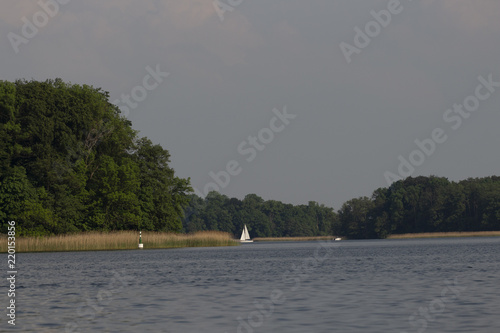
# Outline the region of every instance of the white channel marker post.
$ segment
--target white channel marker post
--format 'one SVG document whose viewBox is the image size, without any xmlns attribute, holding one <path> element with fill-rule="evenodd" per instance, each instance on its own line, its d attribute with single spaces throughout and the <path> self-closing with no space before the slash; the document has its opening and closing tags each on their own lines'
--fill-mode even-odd
<svg viewBox="0 0 500 333">
<path fill-rule="evenodd" d="M 143 249 L 142 236 L 142 231 L 140 231 L 139 243 L 138 247 L 139 249 Z"/>
</svg>

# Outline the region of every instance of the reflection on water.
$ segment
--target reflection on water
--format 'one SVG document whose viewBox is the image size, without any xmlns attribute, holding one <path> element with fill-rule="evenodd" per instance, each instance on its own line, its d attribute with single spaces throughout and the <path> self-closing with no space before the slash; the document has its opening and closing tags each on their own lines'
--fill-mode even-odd
<svg viewBox="0 0 500 333">
<path fill-rule="evenodd" d="M 500 292 L 497 287 L 500 276 L 500 238 L 462 238 L 454 239 L 349 241 L 335 242 L 252 243 L 237 247 L 154 250 L 17 254 L 19 267 L 16 298 L 17 318 L 14 331 L 31 332 L 297 332 L 402 332 L 495 332 L 500 325 Z M 12 328 L 2 319 L 0 331 Z M 6 304 L 7 296 L 2 292 L 2 304 Z"/>
</svg>

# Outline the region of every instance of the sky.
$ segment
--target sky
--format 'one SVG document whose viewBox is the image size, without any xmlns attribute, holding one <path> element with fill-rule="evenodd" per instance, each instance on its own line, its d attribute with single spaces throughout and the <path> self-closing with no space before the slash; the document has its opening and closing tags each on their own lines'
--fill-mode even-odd
<svg viewBox="0 0 500 333">
<path fill-rule="evenodd" d="M 85 0 L 2 1 L 0 13 L 0 80 L 32 79 L 41 80 L 60 78 L 67 82 L 101 87 L 140 133 L 169 150 L 177 177 L 190 178 L 192 186 L 202 195 L 213 189 L 231 197 L 244 198 L 245 194 L 254 193 L 264 198 L 297 204 L 313 201 L 338 209 L 350 198 L 366 196 L 400 178 L 435 175 L 455 181 L 472 177 L 499 175 L 500 73 L 500 0 L 373 0 L 367 1 L 299 0 Z"/>
</svg>

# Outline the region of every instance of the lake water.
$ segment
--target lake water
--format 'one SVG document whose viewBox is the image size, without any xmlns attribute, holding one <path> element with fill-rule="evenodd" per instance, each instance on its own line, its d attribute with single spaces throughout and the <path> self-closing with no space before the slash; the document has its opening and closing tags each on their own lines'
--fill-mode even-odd
<svg viewBox="0 0 500 333">
<path fill-rule="evenodd" d="M 452 239 L 394 240 L 369 240 L 365 241 L 254 243 L 236 247 L 119 251 L 17 254 L 18 271 L 16 299 L 17 315 L 15 328 L 7 324 L 6 315 L 2 315 L 0 331 L 47 332 L 363 332 L 500 332 L 500 238 L 458 238 Z M 2 306 L 7 306 L 6 282 L 3 278 Z"/>
</svg>

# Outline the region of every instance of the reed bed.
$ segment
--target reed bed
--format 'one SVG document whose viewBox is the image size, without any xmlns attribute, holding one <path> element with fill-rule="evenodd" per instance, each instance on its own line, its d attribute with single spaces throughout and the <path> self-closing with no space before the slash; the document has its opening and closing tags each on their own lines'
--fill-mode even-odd
<svg viewBox="0 0 500 333">
<path fill-rule="evenodd" d="M 139 241 L 139 233 L 135 231 L 120 231 L 116 232 L 88 232 L 77 234 L 40 237 L 16 237 L 16 253 L 23 252 L 47 252 L 80 251 L 116 250 L 137 249 Z M 191 234 L 180 234 L 156 232 L 148 232 L 146 231 L 142 233 L 142 241 L 145 249 L 175 248 L 186 247 L 201 247 L 230 246 L 240 244 L 228 233 L 213 231 L 208 231 L 198 232 Z M 0 247 L 0 252 L 7 252 L 7 237 L 3 237 Z"/>
<path fill-rule="evenodd" d="M 398 234 L 394 234 L 387 237 L 389 239 L 403 239 L 426 238 L 430 238 L 453 237 L 485 237 L 500 236 L 500 231 L 480 231 L 478 232 L 446 232 L 424 233 L 420 233 Z"/>
<path fill-rule="evenodd" d="M 332 240 L 339 236 L 314 236 L 312 237 L 257 237 L 252 240 L 257 241 L 309 241 L 328 240 Z"/>
</svg>

